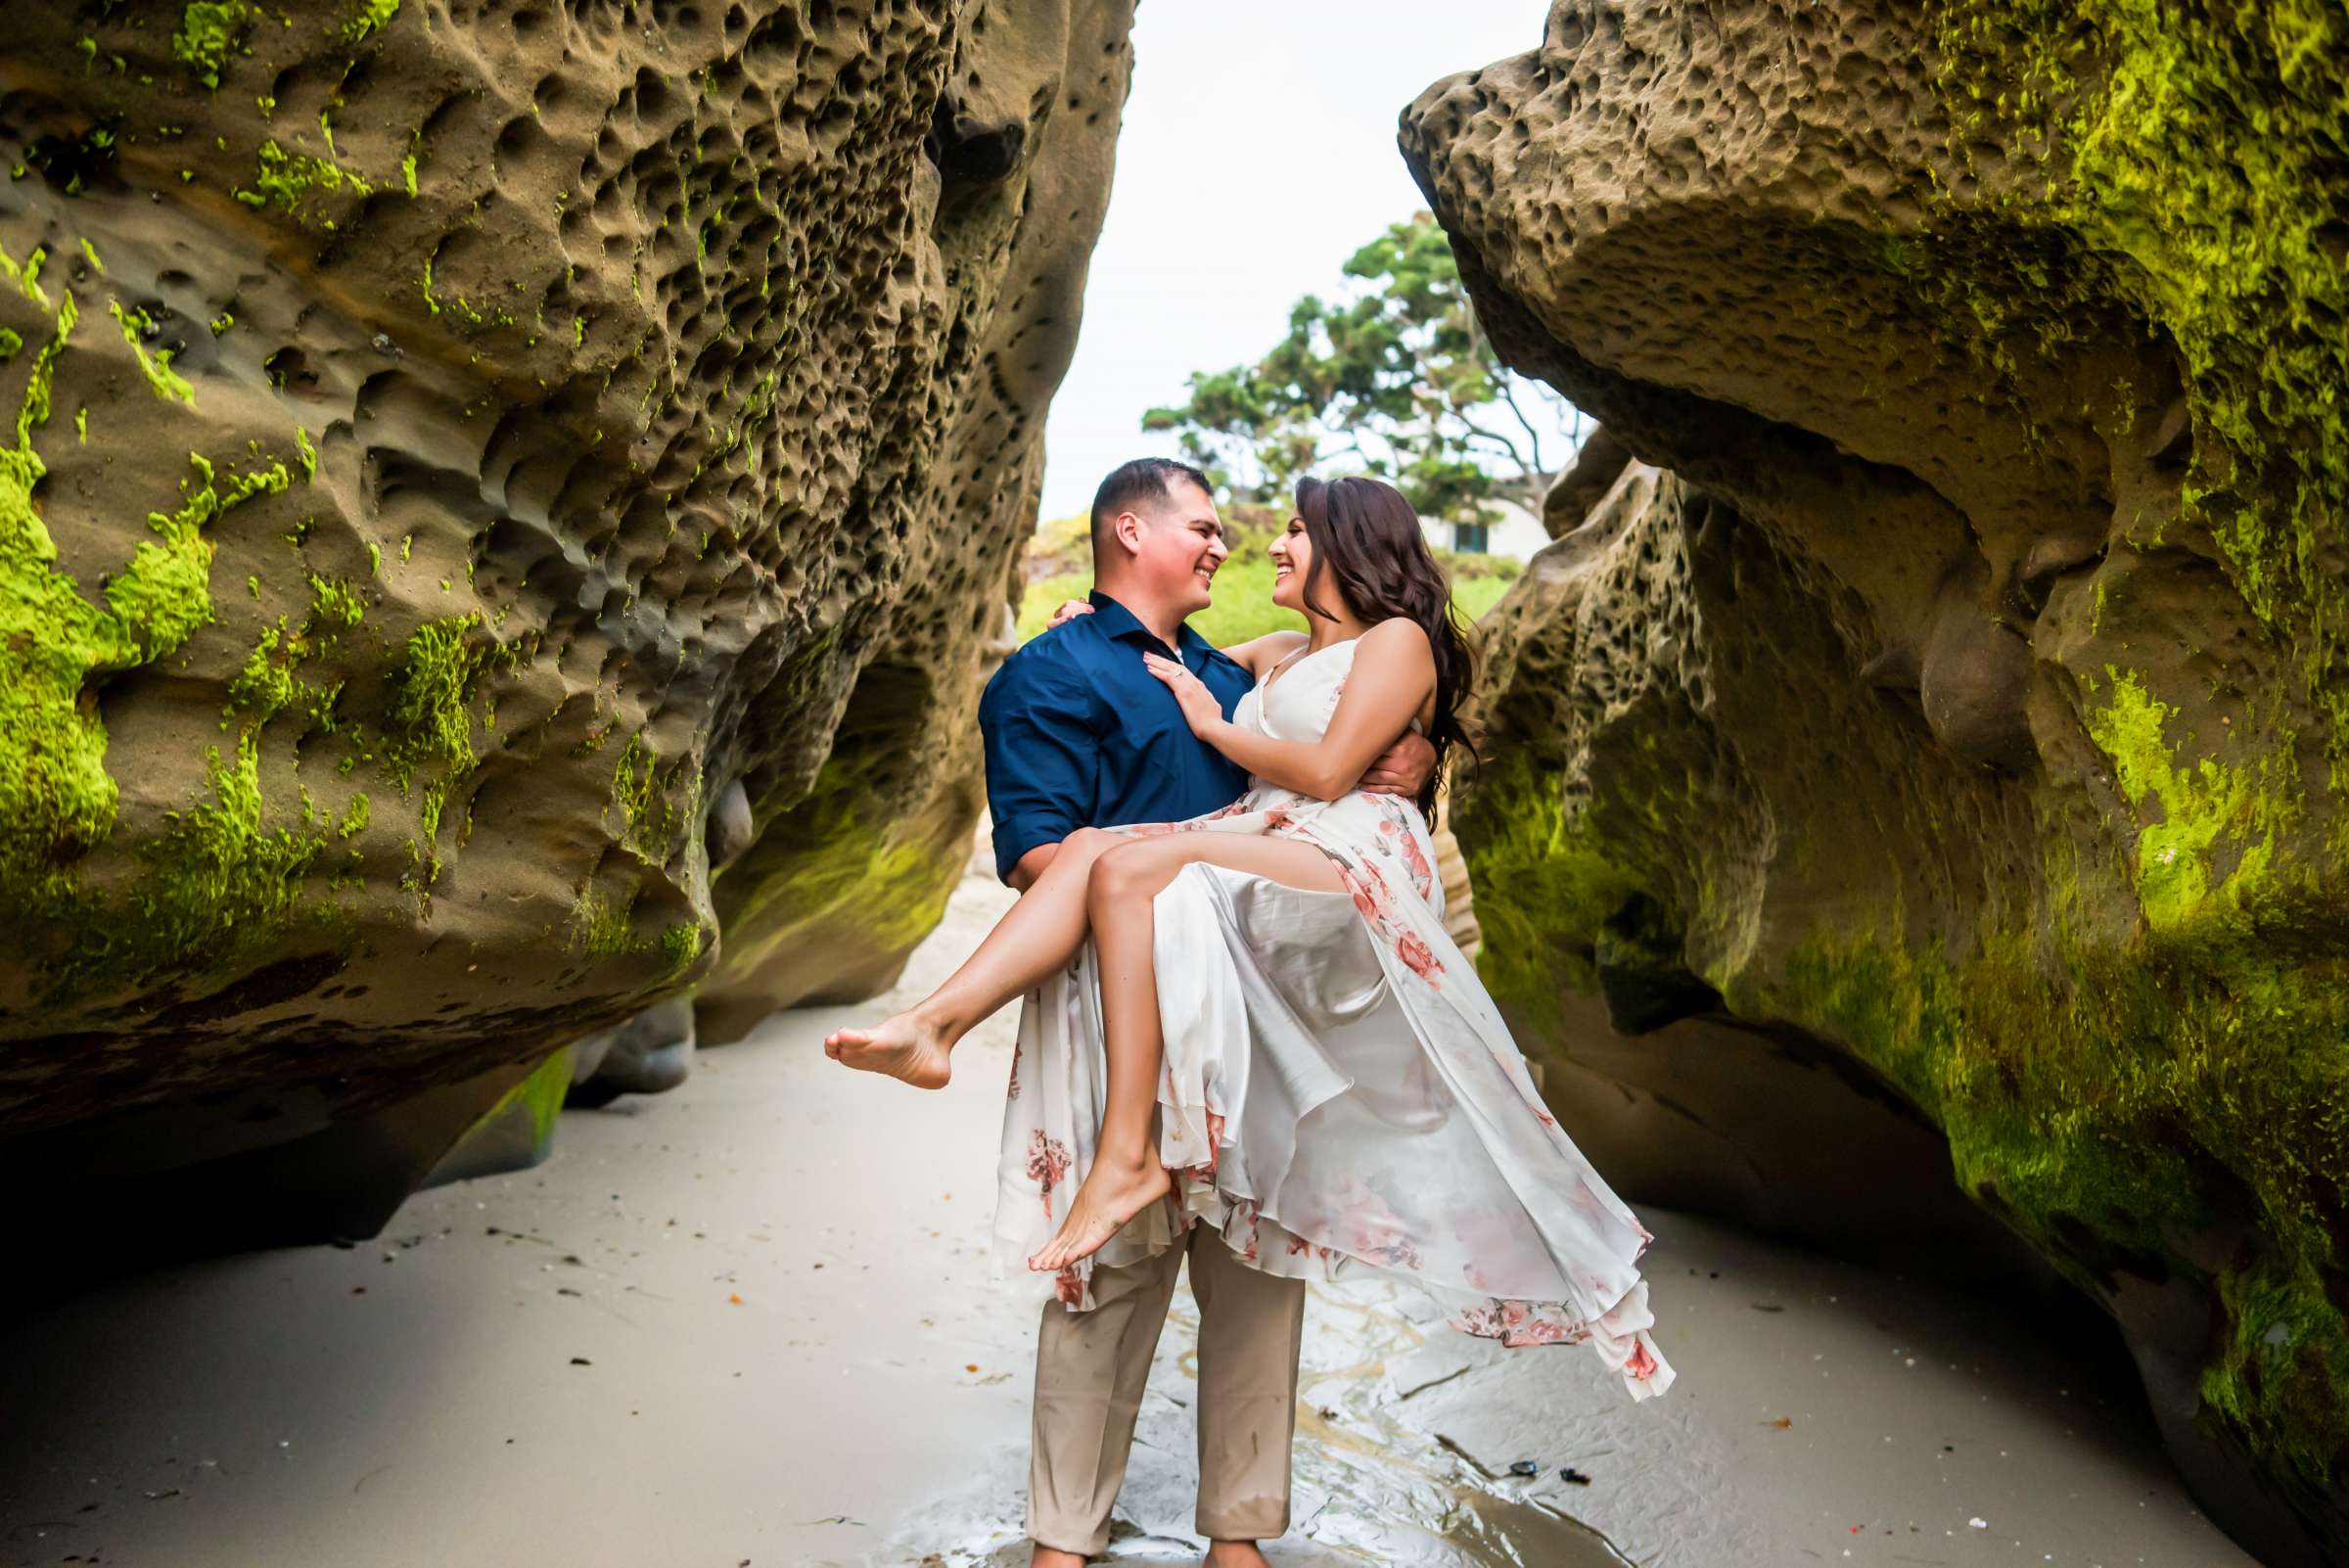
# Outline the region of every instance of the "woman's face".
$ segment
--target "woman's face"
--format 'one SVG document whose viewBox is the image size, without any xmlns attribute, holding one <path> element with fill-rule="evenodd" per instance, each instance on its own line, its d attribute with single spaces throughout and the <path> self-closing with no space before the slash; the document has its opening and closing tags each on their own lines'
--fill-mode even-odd
<svg viewBox="0 0 2349 1568">
<path fill-rule="evenodd" d="M 1275 569 L 1271 596 L 1274 605 L 1307 615 L 1302 597 L 1312 565 L 1313 555 L 1311 539 L 1301 516 L 1292 515 L 1283 531 L 1271 541 L 1267 551 Z"/>
</svg>

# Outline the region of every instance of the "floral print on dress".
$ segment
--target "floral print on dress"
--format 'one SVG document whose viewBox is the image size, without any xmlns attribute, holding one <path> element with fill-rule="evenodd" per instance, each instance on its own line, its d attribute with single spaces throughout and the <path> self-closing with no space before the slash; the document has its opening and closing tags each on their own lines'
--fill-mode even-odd
<svg viewBox="0 0 2349 1568">
<path fill-rule="evenodd" d="M 1335 1230 L 1337 1243 L 1346 1251 L 1369 1261 L 1415 1272 L 1423 1268 L 1422 1256 L 1409 1234 L 1407 1224 L 1381 1194 L 1358 1178 L 1348 1177 L 1339 1190 Z"/>
<path fill-rule="evenodd" d="M 1225 1122 L 1223 1117 L 1213 1108 L 1205 1110 L 1205 1133 L 1206 1159 L 1178 1167 L 1170 1167 L 1178 1177 L 1189 1179 L 1212 1186 L 1218 1171 Z M 1170 1077 L 1166 1103 L 1179 1103 L 1179 1092 Z"/>
<path fill-rule="evenodd" d="M 1027 998 L 1005 1113 L 993 1254 L 998 1272 L 1070 1311 L 1092 1310 L 1092 1269 L 1137 1264 L 1205 1224 L 1246 1265 L 1280 1277 L 1399 1280 L 1426 1291 L 1462 1330 L 1512 1347 L 1586 1345 L 1641 1400 L 1664 1390 L 1674 1374 L 1655 1348 L 1637 1258 L 1652 1239 L 1550 1116 L 1497 1010 L 1442 924 L 1443 892 L 1424 816 L 1409 799 L 1358 791 L 1324 802 L 1255 779 L 1238 802 L 1189 821 L 1110 830 L 1143 839 L 1178 831 L 1272 836 L 1313 846 L 1333 865 L 1340 892 L 1267 891 L 1244 872 L 1195 862 L 1157 895 L 1154 940 L 1166 1070 L 1159 1083 L 1162 1147 L 1174 1187 L 1091 1256 L 1051 1276 L 1026 1271 L 1025 1261 L 1055 1229 L 1053 1194 L 1090 1169 L 1106 1091 L 1097 953 L 1090 945 Z M 1346 642 L 1297 660 L 1268 693 L 1244 698 L 1232 720 L 1285 740 L 1315 740 L 1325 729 L 1354 646 Z M 1250 1092 L 1271 1095 L 1275 1116 L 1249 1107 Z"/>
<path fill-rule="evenodd" d="M 1292 1235 L 1288 1238 L 1287 1250 L 1290 1255 L 1309 1255 L 1326 1263 L 1334 1261 L 1340 1256 L 1333 1248 L 1313 1242 L 1302 1236 Z"/>
<path fill-rule="evenodd" d="M 1589 1337 L 1589 1328 L 1558 1316 L 1542 1313 L 1536 1305 L 1521 1301 L 1496 1301 L 1454 1315 L 1451 1325 L 1472 1335 L 1497 1339 L 1506 1347 L 1568 1343 L 1577 1343 Z"/>
<path fill-rule="evenodd" d="M 1413 886 L 1423 899 L 1432 899 L 1435 885 L 1433 869 L 1418 844 L 1416 836 L 1408 827 L 1400 823 L 1390 814 L 1380 825 L 1381 836 L 1394 840 L 1394 853 L 1398 853 L 1408 868 Z"/>
<path fill-rule="evenodd" d="M 1254 1199 L 1239 1198 L 1231 1201 L 1229 1207 L 1231 1217 L 1244 1238 L 1233 1248 L 1243 1262 L 1254 1263 L 1259 1261 L 1261 1207 Z M 1232 1241 L 1232 1228 L 1227 1226 L 1224 1231 L 1226 1241 Z"/>
<path fill-rule="evenodd" d="M 1365 860 L 1350 866 L 1340 862 L 1339 880 L 1379 939 L 1386 944 L 1405 967 L 1433 989 L 1446 968 L 1424 937 L 1409 929 L 1397 929 L 1393 896 L 1385 879 Z"/>
<path fill-rule="evenodd" d="M 1049 1137 L 1041 1128 L 1036 1130 L 1031 1139 L 1026 1168 L 1027 1177 L 1038 1185 L 1044 1214 L 1047 1220 L 1053 1217 L 1052 1192 L 1072 1168 L 1072 1158 L 1066 1143 Z"/>
<path fill-rule="evenodd" d="M 1355 868 L 1341 863 L 1338 875 L 1342 885 L 1365 919 L 1381 929 L 1382 938 L 1386 921 L 1382 906 L 1372 894 L 1367 879 L 1358 875 Z"/>
<path fill-rule="evenodd" d="M 1424 941 L 1414 934 L 1406 931 L 1398 937 L 1396 946 L 1397 954 L 1411 971 L 1432 986 L 1436 985 L 1436 977 L 1444 973 L 1444 966 L 1435 956 Z"/>
</svg>

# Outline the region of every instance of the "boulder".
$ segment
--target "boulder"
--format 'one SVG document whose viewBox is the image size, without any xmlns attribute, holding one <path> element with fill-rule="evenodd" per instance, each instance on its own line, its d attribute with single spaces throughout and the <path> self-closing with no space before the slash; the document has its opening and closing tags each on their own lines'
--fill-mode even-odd
<svg viewBox="0 0 2349 1568">
<path fill-rule="evenodd" d="M 1636 0 L 1558 0 L 1535 51 L 1434 86 L 1404 115 L 1403 144 L 1499 352 L 1590 411 L 1638 459 L 1593 515 L 1550 545 L 1488 621 L 1497 647 L 1481 688 L 1494 763 L 1461 787 L 1453 821 L 1476 880 L 1484 969 L 1516 1025 L 1562 1062 L 1548 1088 L 1633 1183 L 1809 1234 L 1846 1219 L 1873 1244 L 1912 1210 L 1920 1235 L 1959 1224 L 1944 1195 L 1966 1195 L 2109 1312 L 2135 1354 L 2171 1452 L 2211 1512 L 2269 1562 L 2318 1563 L 2349 1552 L 2349 824 L 2335 780 L 2349 777 L 2349 474 L 2342 79 L 2349 17 L 2296 10 L 2297 24 L 2206 0 L 2160 9 L 1754 0 L 1691 9 Z"/>
<path fill-rule="evenodd" d="M 308 1199 L 350 1188 L 333 1228 L 363 1231 L 551 1052 L 690 990 L 714 1010 L 878 990 L 944 906 L 976 803 L 980 759 L 968 717 L 1035 514 L 1044 409 L 1069 360 L 1128 72 L 1129 0 L 1062 0 L 1018 11 L 865 4 L 478 9 L 389 3 L 279 11 L 209 0 L 181 7 L 26 10 L 0 79 L 0 1171 L 51 1194 L 300 1147 Z"/>
<path fill-rule="evenodd" d="M 1591 429 L 1578 449 L 1574 459 L 1545 492 L 1543 508 L 1543 522 L 1551 538 L 1559 537 L 1580 526 L 1594 506 L 1604 497 L 1633 459 L 1620 438 L 1602 425 Z"/>
<path fill-rule="evenodd" d="M 571 1069 L 564 1105 L 598 1108 L 626 1093 L 659 1093 L 677 1086 L 690 1075 L 697 1042 L 693 998 L 680 994 L 654 1005 L 622 1024 L 573 1043 Z"/>
</svg>

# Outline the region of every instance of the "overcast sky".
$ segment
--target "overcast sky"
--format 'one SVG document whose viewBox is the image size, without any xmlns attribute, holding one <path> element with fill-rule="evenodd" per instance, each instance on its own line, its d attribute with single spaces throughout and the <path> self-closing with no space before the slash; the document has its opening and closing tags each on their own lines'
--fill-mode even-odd
<svg viewBox="0 0 2349 1568">
<path fill-rule="evenodd" d="M 1343 261 L 1363 243 L 1424 205 L 1394 144 L 1398 113 L 1436 78 L 1534 49 L 1542 35 L 1546 0 L 1142 0 L 1133 35 L 1134 82 L 1123 120 L 1111 205 L 1091 262 L 1078 353 L 1048 415 L 1042 518 L 1062 517 L 1085 508 L 1101 474 L 1131 456 L 1176 453 L 1174 438 L 1140 433 L 1143 410 L 1181 401 L 1187 374 L 1251 361 L 1276 343 L 1298 296 L 1336 291 Z"/>
</svg>

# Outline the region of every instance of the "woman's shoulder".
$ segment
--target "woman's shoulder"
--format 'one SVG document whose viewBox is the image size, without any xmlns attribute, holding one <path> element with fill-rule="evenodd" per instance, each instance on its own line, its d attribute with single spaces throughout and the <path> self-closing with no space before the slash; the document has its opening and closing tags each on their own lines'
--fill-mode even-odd
<svg viewBox="0 0 2349 1568">
<path fill-rule="evenodd" d="M 1357 640 L 1367 647 L 1391 648 L 1397 651 L 1429 650 L 1432 646 L 1427 630 L 1419 622 L 1409 616 L 1395 616 L 1382 621 L 1371 626 Z"/>
</svg>

